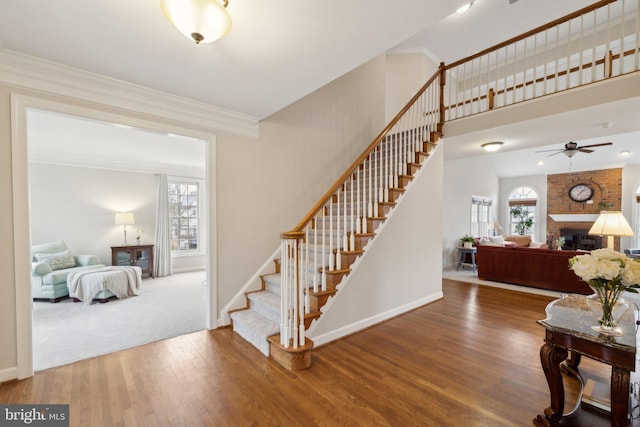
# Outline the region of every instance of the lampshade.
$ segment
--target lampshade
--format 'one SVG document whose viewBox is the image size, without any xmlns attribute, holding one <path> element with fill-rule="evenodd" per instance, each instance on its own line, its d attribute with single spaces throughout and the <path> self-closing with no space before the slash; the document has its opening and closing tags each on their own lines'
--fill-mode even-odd
<svg viewBox="0 0 640 427">
<path fill-rule="evenodd" d="M 123 213 L 116 213 L 115 216 L 115 224 L 118 225 L 131 225 L 135 224 L 134 220 L 134 216 L 133 213 L 129 212 L 125 212 Z"/>
<path fill-rule="evenodd" d="M 227 34 L 231 29 L 231 19 L 226 9 L 229 0 L 161 0 L 161 4 L 163 11 L 167 17 L 180 32 L 188 38 L 194 40 L 196 44 L 203 43 L 211 43 Z"/>
<path fill-rule="evenodd" d="M 621 212 L 619 211 L 602 211 L 587 234 L 591 235 L 608 236 L 608 242 L 607 247 L 613 249 L 613 236 L 634 236 L 633 231 Z"/>
</svg>

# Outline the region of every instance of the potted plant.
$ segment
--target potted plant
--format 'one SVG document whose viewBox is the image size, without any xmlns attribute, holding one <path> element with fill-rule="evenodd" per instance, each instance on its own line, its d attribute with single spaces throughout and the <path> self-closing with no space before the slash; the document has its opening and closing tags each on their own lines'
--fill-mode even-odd
<svg viewBox="0 0 640 427">
<path fill-rule="evenodd" d="M 528 230 L 529 231 L 533 225 L 533 219 L 529 217 L 529 211 L 523 206 L 513 206 L 510 210 L 511 217 L 515 220 L 515 232 L 520 235 L 528 234 Z"/>
<path fill-rule="evenodd" d="M 556 240 L 556 245 L 558 250 L 562 250 L 562 247 L 565 245 L 566 241 L 565 237 L 561 236 L 559 236 Z"/>
<path fill-rule="evenodd" d="M 465 235 L 461 238 L 461 242 L 464 248 L 468 249 L 472 248 L 472 247 L 475 242 L 475 238 L 469 235 Z"/>
</svg>

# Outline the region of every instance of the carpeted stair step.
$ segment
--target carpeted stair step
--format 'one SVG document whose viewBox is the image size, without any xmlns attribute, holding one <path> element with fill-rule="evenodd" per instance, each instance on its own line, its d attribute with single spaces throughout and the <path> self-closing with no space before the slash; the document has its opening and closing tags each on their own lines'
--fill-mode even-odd
<svg viewBox="0 0 640 427">
<path fill-rule="evenodd" d="M 251 292 L 247 296 L 250 302 L 250 310 L 262 315 L 263 316 L 276 323 L 280 323 L 280 295 L 267 291 Z"/>
<path fill-rule="evenodd" d="M 262 277 L 265 285 L 265 290 L 277 295 L 281 295 L 281 276 L 279 272 L 274 274 L 269 274 Z"/>
<path fill-rule="evenodd" d="M 251 310 L 242 310 L 231 313 L 231 318 L 233 322 L 233 330 L 261 351 L 264 355 L 269 356 L 270 352 L 270 346 L 268 341 L 268 337 L 279 332 L 279 324 L 274 322 L 262 315 Z"/>
</svg>

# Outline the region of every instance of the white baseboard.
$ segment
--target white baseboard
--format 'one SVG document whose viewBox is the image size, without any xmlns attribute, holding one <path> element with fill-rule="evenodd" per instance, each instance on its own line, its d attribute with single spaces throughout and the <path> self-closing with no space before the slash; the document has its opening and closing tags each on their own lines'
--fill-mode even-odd
<svg viewBox="0 0 640 427">
<path fill-rule="evenodd" d="M 18 378 L 18 372 L 17 367 L 10 367 L 12 368 L 8 368 L 1 370 L 0 371 L 0 383 L 16 379 Z"/>
<path fill-rule="evenodd" d="M 332 331 L 316 336 L 309 336 L 313 341 L 315 346 L 322 345 L 331 342 L 375 325 L 384 321 L 402 314 L 432 302 L 443 298 L 443 294 L 441 291 L 424 298 L 414 301 L 410 303 L 379 314 L 359 321 Z"/>
</svg>

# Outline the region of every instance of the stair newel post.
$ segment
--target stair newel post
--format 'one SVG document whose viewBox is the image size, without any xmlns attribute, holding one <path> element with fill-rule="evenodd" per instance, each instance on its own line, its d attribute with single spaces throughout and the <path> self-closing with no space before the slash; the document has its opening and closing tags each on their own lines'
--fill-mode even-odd
<svg viewBox="0 0 640 427">
<path fill-rule="evenodd" d="M 300 277 L 301 263 L 301 250 L 302 246 L 301 243 L 304 239 L 305 233 L 301 231 L 290 231 L 281 233 L 282 246 L 281 244 L 282 263 L 281 290 L 281 314 L 280 337 L 280 344 L 285 347 L 293 346 L 295 349 L 300 345 L 304 345 L 304 321 L 301 328 L 300 330 L 299 318 L 304 319 L 304 301 L 303 288 L 304 284 Z"/>
<path fill-rule="evenodd" d="M 281 236 L 281 305 L 280 309 L 281 313 L 280 318 L 280 344 L 285 347 L 289 347 L 288 310 L 288 293 L 289 287 L 288 285 L 290 276 L 289 261 L 289 241 Z"/>
</svg>

